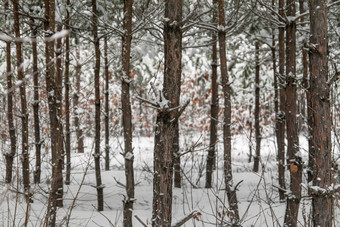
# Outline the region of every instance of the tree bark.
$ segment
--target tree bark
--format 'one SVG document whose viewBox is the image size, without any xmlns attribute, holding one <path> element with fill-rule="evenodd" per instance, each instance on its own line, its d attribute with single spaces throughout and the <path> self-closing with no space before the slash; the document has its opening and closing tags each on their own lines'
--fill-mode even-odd
<svg viewBox="0 0 340 227">
<path fill-rule="evenodd" d="M 324 0 L 309 0 L 310 18 L 310 49 L 309 53 L 310 65 L 310 79 L 311 111 L 312 126 L 311 124 L 312 138 L 312 143 L 315 153 L 313 169 L 313 186 L 319 189 L 312 192 L 313 225 L 323 227 L 331 227 L 333 222 L 333 195 L 328 192 L 323 194 L 320 190 L 328 190 L 332 184 L 332 156 L 331 133 L 330 93 L 330 85 L 328 82 L 328 35 L 327 12 L 327 2 Z"/>
<path fill-rule="evenodd" d="M 218 35 L 219 44 L 220 64 L 222 83 L 223 92 L 224 100 L 224 109 L 223 132 L 224 158 L 224 167 L 225 185 L 229 204 L 230 208 L 233 213 L 233 218 L 232 222 L 236 224 L 239 220 L 238 203 L 237 201 L 236 190 L 233 186 L 233 182 L 231 160 L 231 127 L 230 129 L 231 121 L 231 103 L 230 92 L 231 90 L 229 81 L 227 68 L 226 47 L 226 32 L 223 30 L 219 30 Z M 218 0 L 218 9 L 219 27 L 225 26 L 224 0 Z"/>
<path fill-rule="evenodd" d="M 94 80 L 95 92 L 95 152 L 94 156 L 95 166 L 96 179 L 97 199 L 98 204 L 97 209 L 99 211 L 103 211 L 104 207 L 103 205 L 104 201 L 103 196 L 103 187 L 101 178 L 100 159 L 100 116 L 101 112 L 100 107 L 100 44 L 98 36 L 98 26 L 97 5 L 96 7 L 97 2 L 96 0 L 92 0 L 92 11 L 93 35 L 94 39 L 95 59 Z"/>
<path fill-rule="evenodd" d="M 17 76 L 19 81 L 21 81 L 19 88 L 20 91 L 21 111 L 20 115 L 22 124 L 22 129 L 21 133 L 22 139 L 22 168 L 24 192 L 26 197 L 26 202 L 29 203 L 30 197 L 30 180 L 28 144 L 28 114 L 27 110 L 26 91 L 25 81 L 24 74 L 22 51 L 22 41 L 18 40 L 14 43 L 16 43 L 16 47 L 17 69 Z M 14 24 L 15 38 L 20 39 L 20 32 L 19 9 L 19 5 L 18 0 L 14 0 L 13 3 L 14 20 Z"/>
<path fill-rule="evenodd" d="M 259 42 L 255 42 L 255 63 L 256 67 L 255 72 L 255 110 L 254 114 L 255 122 L 255 130 L 256 148 L 254 160 L 254 165 L 253 170 L 254 172 L 258 172 L 259 168 L 260 158 L 261 139 L 260 126 L 260 77 L 259 48 Z"/>
<path fill-rule="evenodd" d="M 41 146 L 40 129 L 39 108 L 40 101 L 39 100 L 39 77 L 40 75 L 38 69 L 38 59 L 37 46 L 37 42 L 32 42 L 32 47 L 33 67 L 33 71 L 34 93 L 33 109 L 34 115 L 34 127 L 35 143 L 36 155 L 35 153 L 36 161 L 36 162 L 34 174 L 34 183 L 36 184 L 40 183 L 41 171 Z M 35 40 L 37 37 L 37 25 L 35 24 L 35 20 L 31 17 L 30 24 L 32 34 L 32 38 Z"/>
<path fill-rule="evenodd" d="M 65 94 L 65 113 L 66 117 L 65 122 L 65 143 L 66 165 L 66 175 L 65 184 L 68 185 L 70 184 L 71 166 L 71 142 L 70 121 L 70 98 L 69 94 L 70 88 L 69 76 L 70 74 L 69 70 L 70 66 L 70 41 L 69 36 L 70 35 L 66 36 L 65 45 L 65 76 L 64 80 Z M 70 0 L 67 0 L 66 3 L 67 7 L 66 8 L 66 18 L 65 22 L 67 31 L 68 30 L 70 30 Z"/>
<path fill-rule="evenodd" d="M 5 182 L 9 184 L 10 183 L 12 182 L 13 163 L 14 157 L 16 153 L 16 131 L 14 126 L 13 105 L 13 96 L 14 92 L 12 80 L 11 58 L 11 42 L 7 42 L 6 45 L 6 70 L 7 76 L 6 74 L 7 84 L 7 115 L 9 132 L 10 140 L 10 152 L 5 155 L 6 163 L 6 177 Z M 8 9 L 8 1 L 5 1 L 4 6 L 5 9 Z"/>
<path fill-rule="evenodd" d="M 284 223 L 287 226 L 293 227 L 297 226 L 299 206 L 301 195 L 302 169 L 302 162 L 299 151 L 298 131 L 296 113 L 297 115 L 297 106 L 296 102 L 297 98 L 296 89 L 296 24 L 293 20 L 289 22 L 286 27 L 286 80 L 287 84 L 286 89 L 286 113 L 287 135 L 288 142 L 287 151 L 287 161 L 290 171 L 290 187 L 291 195 L 288 195 L 287 200 L 287 205 Z M 287 0 L 287 17 L 294 17 L 296 12 L 295 5 L 295 0 Z"/>
<path fill-rule="evenodd" d="M 46 225 L 55 226 L 57 211 L 57 207 L 63 207 L 63 202 L 62 198 L 63 192 L 62 163 L 63 143 L 61 121 L 61 102 L 61 91 L 61 82 L 59 77 L 61 77 L 60 70 L 61 66 L 61 62 L 56 65 L 59 74 L 55 73 L 54 54 L 54 45 L 55 41 L 51 37 L 55 31 L 55 0 L 45 0 L 45 18 L 44 25 L 46 42 L 45 43 L 45 53 L 46 57 L 45 61 L 46 73 L 46 91 L 48 95 L 48 102 L 50 122 L 51 149 L 52 157 L 52 183 L 49 201 L 47 206 Z"/>
<path fill-rule="evenodd" d="M 216 145 L 218 140 L 217 135 L 218 111 L 219 107 L 218 106 L 218 95 L 217 72 L 218 62 L 217 55 L 217 36 L 215 32 L 213 32 L 212 37 L 212 62 L 211 66 L 212 66 L 211 89 L 212 93 L 211 102 L 211 116 L 210 129 L 210 141 L 207 159 L 206 170 L 206 181 L 205 188 L 212 188 L 212 175 L 214 167 L 216 160 Z M 213 0 L 213 23 L 217 23 L 217 0 Z"/>
<path fill-rule="evenodd" d="M 164 67 L 164 71 L 163 90 L 159 98 L 159 103 L 168 103 L 159 109 L 157 116 L 155 134 L 154 161 L 153 200 L 153 205 L 152 226 L 158 226 L 167 227 L 171 226 L 172 212 L 172 194 L 174 154 L 173 145 L 176 136 L 176 130 L 178 118 L 180 113 L 177 107 L 179 106 L 179 98 L 181 81 L 182 37 L 181 25 L 182 23 L 182 0 L 169 0 L 165 2 L 165 16 L 168 20 L 164 21 L 164 29 L 163 33 L 164 41 L 164 54 L 165 58 Z"/>
<path fill-rule="evenodd" d="M 285 68 L 285 40 L 284 36 L 285 28 L 283 26 L 279 27 L 279 33 L 278 37 L 279 41 L 279 73 L 278 77 L 279 87 L 279 109 L 276 113 L 277 131 L 277 145 L 278 153 L 277 157 L 278 161 L 278 170 L 279 180 L 278 178 L 280 188 L 279 191 L 279 197 L 282 202 L 285 198 L 285 191 L 286 187 L 285 182 L 285 120 L 286 122 L 285 115 L 286 96 L 285 92 L 286 82 L 284 78 Z M 284 0 L 279 0 L 279 13 L 282 17 L 284 14 Z"/>
<path fill-rule="evenodd" d="M 124 140 L 125 173 L 126 177 L 126 188 L 127 198 L 125 198 L 123 202 L 124 208 L 124 219 L 123 223 L 124 227 L 132 227 L 132 214 L 134 198 L 134 175 L 133 162 L 134 160 L 132 144 L 132 124 L 131 120 L 132 118 L 130 98 L 130 83 L 131 79 L 130 72 L 130 58 L 132 35 L 132 20 L 133 0 L 124 0 L 124 18 L 123 27 L 125 31 L 122 42 L 122 63 L 123 67 L 122 88 L 122 104 L 123 118 Z"/>
<path fill-rule="evenodd" d="M 76 86 L 75 90 L 76 90 L 73 95 L 74 115 L 74 125 L 76 129 L 77 147 L 77 152 L 80 153 L 84 153 L 84 146 L 83 131 L 81 126 L 80 125 L 79 103 L 80 86 L 81 74 L 81 68 L 82 66 L 80 62 L 80 49 L 78 46 L 79 42 L 79 38 L 77 36 L 75 39 L 76 46 L 77 44 L 76 51 L 76 59 L 77 59 L 75 68 L 76 76 Z"/>
<path fill-rule="evenodd" d="M 105 87 L 105 93 L 104 91 L 105 99 L 105 147 L 105 170 L 110 170 L 110 150 L 109 139 L 110 135 L 109 126 L 109 113 L 110 115 L 109 108 L 109 78 L 108 51 L 108 43 L 107 38 L 105 35 L 104 42 L 104 67 Z"/>
<path fill-rule="evenodd" d="M 57 192 L 56 204 L 59 208 L 63 206 L 63 179 L 62 170 L 64 167 L 64 138 L 63 134 L 62 113 L 62 90 L 63 82 L 62 84 L 63 79 L 62 70 L 62 37 L 57 39 L 55 55 L 56 53 L 56 77 L 55 82 L 56 86 L 55 88 L 56 100 L 56 104 L 55 102 L 57 113 L 56 111 L 57 116 L 58 144 L 57 157 L 56 176 L 55 178 L 56 182 L 55 189 Z M 57 32 L 62 32 L 62 25 L 57 25 Z"/>
</svg>

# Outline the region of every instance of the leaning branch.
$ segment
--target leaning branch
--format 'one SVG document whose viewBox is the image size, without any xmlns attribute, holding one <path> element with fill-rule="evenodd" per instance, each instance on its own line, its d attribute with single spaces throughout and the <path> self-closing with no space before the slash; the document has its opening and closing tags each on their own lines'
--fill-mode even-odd
<svg viewBox="0 0 340 227">
<path fill-rule="evenodd" d="M 192 212 L 188 215 L 178 222 L 175 224 L 171 226 L 174 227 L 179 227 L 183 225 L 192 218 L 194 218 L 201 213 L 198 213 L 200 212 L 194 211 Z"/>
</svg>

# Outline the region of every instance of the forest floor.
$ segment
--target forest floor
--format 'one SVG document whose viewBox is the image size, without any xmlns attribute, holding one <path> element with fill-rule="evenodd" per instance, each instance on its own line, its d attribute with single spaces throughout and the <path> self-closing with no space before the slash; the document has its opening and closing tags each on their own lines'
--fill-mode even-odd
<svg viewBox="0 0 340 227">
<path fill-rule="evenodd" d="M 72 161 L 71 184 L 64 187 L 64 207 L 58 210 L 58 223 L 64 227 L 70 214 L 69 226 L 122 226 L 122 209 L 125 192 L 124 186 L 125 178 L 123 160 L 121 153 L 122 138 L 114 138 L 111 145 L 112 158 L 110 171 L 102 171 L 102 180 L 105 185 L 104 192 L 104 211 L 100 212 L 96 211 L 97 202 L 96 198 L 94 164 L 92 155 L 93 149 L 93 143 L 90 139 L 86 140 L 86 150 L 85 154 L 72 153 Z M 285 210 L 285 203 L 279 201 L 278 190 L 278 174 L 276 162 L 276 145 L 273 136 L 262 140 L 261 153 L 262 167 L 259 173 L 252 172 L 252 163 L 248 163 L 249 147 L 249 141 L 246 136 L 234 136 L 233 141 L 233 159 L 234 185 L 240 182 L 237 193 L 242 226 L 282 226 Z M 184 151 L 192 150 L 182 157 L 182 188 L 175 188 L 173 194 L 173 222 L 180 220 L 194 210 L 200 212 L 200 216 L 187 222 L 184 226 L 227 226 L 229 219 L 228 204 L 223 182 L 223 160 L 221 143 L 219 145 L 218 164 L 214 176 L 214 188 L 205 190 L 205 163 L 207 151 L 206 143 L 198 136 L 187 136 L 181 143 Z M 150 224 L 152 213 L 152 174 L 153 152 L 153 138 L 143 137 L 138 137 L 133 140 L 134 147 L 135 183 L 136 181 L 134 212 L 144 223 Z M 15 177 L 13 186 L 4 186 L 4 163 L 2 159 L 0 166 L 1 175 L 0 190 L 0 226 L 12 226 L 15 217 L 16 226 L 23 226 L 26 210 L 26 204 L 23 196 L 16 193 L 18 179 Z M 48 161 L 49 155 L 45 154 L 43 166 L 43 182 L 38 185 L 32 184 L 33 200 L 29 214 L 29 226 L 43 226 L 44 216 L 46 211 L 51 171 L 51 167 Z M 300 226 L 308 226 L 310 207 L 310 200 L 307 196 L 301 202 L 299 218 Z M 305 162 L 307 157 L 306 149 L 307 143 L 305 137 L 300 136 L 300 150 Z M 134 217 L 134 226 L 142 226 Z M 102 169 L 104 169 L 104 159 L 102 159 Z M 307 190 L 303 189 L 303 193 L 305 196 Z M 33 160 L 30 165 L 35 165 Z M 22 170 L 18 169 L 20 175 Z M 23 190 L 19 186 L 19 191 Z M 339 213 L 339 209 L 334 210 Z M 337 213 L 336 217 L 340 217 Z"/>
</svg>

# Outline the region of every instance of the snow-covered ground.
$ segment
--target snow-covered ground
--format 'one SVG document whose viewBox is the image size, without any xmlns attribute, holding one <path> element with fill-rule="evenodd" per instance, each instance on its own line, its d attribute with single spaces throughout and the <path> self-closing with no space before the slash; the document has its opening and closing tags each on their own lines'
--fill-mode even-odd
<svg viewBox="0 0 340 227">
<path fill-rule="evenodd" d="M 120 154 L 122 138 L 112 138 L 111 143 L 112 158 L 110 171 L 102 171 L 102 180 L 105 185 L 104 192 L 104 211 L 96 212 L 96 201 L 95 178 L 93 158 L 91 154 L 93 147 L 91 139 L 86 139 L 86 150 L 85 154 L 72 153 L 72 177 L 71 185 L 64 187 L 64 207 L 58 210 L 58 223 L 62 226 L 66 226 L 67 217 L 71 213 L 69 226 L 122 226 L 122 208 L 125 191 L 123 186 L 125 181 L 123 158 Z M 259 173 L 252 173 L 252 163 L 248 163 L 249 141 L 246 136 L 234 136 L 233 141 L 233 159 L 234 183 L 241 182 L 237 193 L 242 224 L 244 226 L 282 226 L 285 209 L 285 203 L 279 202 L 277 186 L 277 173 L 275 141 L 273 137 L 262 139 L 262 168 Z M 196 144 L 194 151 L 182 157 L 182 166 L 183 170 L 182 189 L 175 188 L 173 195 L 173 222 L 176 222 L 194 210 L 200 212 L 200 216 L 187 222 L 184 226 L 226 226 L 229 219 L 228 204 L 223 182 L 223 163 L 221 142 L 219 146 L 218 167 L 214 174 L 214 188 L 205 190 L 205 165 L 206 151 L 205 142 L 197 136 L 188 136 L 181 141 L 184 151 Z M 135 163 L 136 200 L 134 207 L 134 214 L 147 224 L 151 224 L 152 206 L 152 178 L 153 138 L 143 137 L 136 137 L 133 141 L 134 145 Z M 15 177 L 13 186 L 4 186 L 4 163 L 2 159 L 1 164 L 0 216 L 0 226 L 11 226 L 15 217 L 16 226 L 21 226 L 24 222 L 26 206 L 23 196 L 17 194 L 17 178 Z M 42 226 L 47 205 L 50 170 L 50 166 L 46 161 L 43 165 L 44 170 L 43 183 L 36 185 L 32 184 L 33 198 L 34 202 L 31 206 L 29 218 L 29 226 Z M 309 219 L 310 199 L 302 199 L 299 218 L 301 226 L 305 226 L 305 221 Z M 301 152 L 305 159 L 307 155 L 305 151 L 307 143 L 305 138 L 300 136 Z M 142 225 L 134 218 L 134 227 Z M 102 159 L 103 168 L 104 170 L 104 159 Z M 35 165 L 33 160 L 30 165 Z"/>
</svg>

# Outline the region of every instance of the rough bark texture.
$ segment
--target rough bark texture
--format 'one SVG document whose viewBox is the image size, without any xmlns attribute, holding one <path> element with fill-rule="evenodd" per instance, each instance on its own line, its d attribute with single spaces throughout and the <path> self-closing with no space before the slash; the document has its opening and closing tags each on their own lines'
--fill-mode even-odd
<svg viewBox="0 0 340 227">
<path fill-rule="evenodd" d="M 297 115 L 297 107 L 296 102 L 297 98 L 296 89 L 296 23 L 292 21 L 286 25 L 286 99 L 286 114 L 287 136 L 288 143 L 287 150 L 287 161 L 290 172 L 290 188 L 291 194 L 287 198 L 287 205 L 284 223 L 286 226 L 293 227 L 297 226 L 299 206 L 301 195 L 302 169 L 302 162 L 298 152 L 299 151 L 298 131 L 296 113 Z M 287 16 L 294 17 L 296 12 L 295 5 L 295 0 L 287 0 Z"/>
<path fill-rule="evenodd" d="M 259 42 L 256 42 L 255 45 L 255 110 L 254 114 L 255 122 L 255 131 L 256 147 L 254 160 L 254 164 L 253 171 L 258 173 L 260 161 L 261 141 L 260 122 L 260 77 L 259 48 Z"/>
<path fill-rule="evenodd" d="M 159 109 L 157 116 L 155 134 L 154 160 L 153 201 L 152 227 L 167 227 L 171 226 L 172 212 L 172 195 L 173 173 L 173 161 L 174 157 L 173 142 L 176 135 L 176 126 L 178 118 L 178 108 L 179 102 L 178 97 L 180 93 L 181 77 L 181 67 L 182 33 L 181 29 L 182 11 L 182 0 L 169 0 L 165 2 L 165 18 L 170 19 L 164 22 L 164 30 L 163 34 L 164 38 L 165 67 L 164 72 L 163 90 L 159 98 L 162 103 L 169 101 L 164 107 Z"/>
<path fill-rule="evenodd" d="M 76 129 L 77 149 L 78 153 L 84 153 L 84 146 L 83 131 L 80 125 L 79 105 L 80 84 L 81 76 L 81 68 L 82 66 L 80 62 L 80 48 L 76 46 L 76 59 L 77 59 L 75 68 L 76 74 L 76 84 L 75 91 L 73 95 L 74 116 L 74 125 Z M 76 45 L 78 45 L 79 41 L 77 37 L 76 38 Z"/>
<path fill-rule="evenodd" d="M 233 182 L 231 160 L 231 127 L 230 129 L 231 121 L 231 110 L 230 87 L 227 68 L 226 49 L 226 32 L 221 30 L 220 30 L 218 34 L 220 59 L 220 64 L 222 83 L 223 92 L 224 100 L 224 111 L 223 130 L 224 164 L 224 168 L 225 184 L 229 205 L 232 212 L 233 222 L 237 223 L 239 219 L 238 204 L 237 200 L 236 191 L 233 186 Z M 224 0 L 218 0 L 218 11 L 219 25 L 224 27 L 225 25 Z"/>
<path fill-rule="evenodd" d="M 215 32 L 213 32 L 212 37 L 212 43 L 213 41 L 212 50 L 212 62 L 211 64 L 212 68 L 211 87 L 212 91 L 211 104 L 211 116 L 210 129 L 210 141 L 207 159 L 206 170 L 206 181 L 205 188 L 212 188 L 212 175 L 216 159 L 216 154 L 217 134 L 218 112 L 219 107 L 218 106 L 218 95 L 217 72 L 218 62 L 217 55 L 217 36 Z M 217 0 L 214 0 L 213 23 L 217 23 Z"/>
<path fill-rule="evenodd" d="M 20 115 L 22 124 L 21 125 L 21 133 L 22 139 L 21 137 L 22 145 L 22 168 L 23 180 L 24 192 L 26 196 L 26 201 L 29 202 L 30 179 L 29 168 L 29 162 L 28 139 L 28 116 L 27 107 L 26 94 L 26 90 L 23 65 L 22 48 L 22 43 L 18 40 L 16 43 L 16 47 L 17 69 L 17 77 L 21 84 L 19 85 L 20 95 Z M 14 25 L 15 37 L 19 39 L 20 37 L 20 32 L 19 9 L 19 5 L 18 0 L 14 0 L 13 3 L 14 21 Z"/>
<path fill-rule="evenodd" d="M 70 66 L 70 41 L 69 36 L 67 36 L 65 42 L 65 75 L 64 79 L 65 95 L 65 113 L 66 117 L 65 122 L 65 143 L 66 165 L 66 175 L 65 184 L 68 185 L 70 184 L 71 166 L 71 142 L 70 121 L 70 98 L 69 94 L 70 88 L 69 76 L 70 74 L 69 70 Z M 67 3 L 66 12 L 66 18 L 65 22 L 67 31 L 68 30 L 70 30 L 70 0 L 67 0 L 66 5 Z"/>
<path fill-rule="evenodd" d="M 45 58 L 46 74 L 46 91 L 48 95 L 48 102 L 50 122 L 51 149 L 53 166 L 52 171 L 52 182 L 50 196 L 47 208 L 46 223 L 52 226 L 55 226 L 57 207 L 63 207 L 63 202 L 62 198 L 63 190 L 62 167 L 62 162 L 61 160 L 63 151 L 62 131 L 60 118 L 60 114 L 58 100 L 60 101 L 61 94 L 57 94 L 62 91 L 58 89 L 58 80 L 56 72 L 55 74 L 54 53 L 54 40 L 50 38 L 54 33 L 55 29 L 55 0 L 45 0 L 45 16 L 46 20 L 44 21 L 45 37 L 47 40 L 45 43 L 45 52 L 46 60 Z"/>
<path fill-rule="evenodd" d="M 286 83 L 284 78 L 285 68 L 285 50 L 284 35 L 285 27 L 279 27 L 279 33 L 278 37 L 279 41 L 279 73 L 278 77 L 279 87 L 279 109 L 276 113 L 277 129 L 277 139 L 278 157 L 277 155 L 278 163 L 278 170 L 279 180 L 278 178 L 280 188 L 279 193 L 280 200 L 283 201 L 285 198 L 285 188 L 286 190 L 285 181 L 285 104 L 286 106 L 285 89 Z M 284 0 L 279 0 L 279 12 L 282 17 L 284 13 Z"/>
<path fill-rule="evenodd" d="M 7 76 L 6 74 L 7 84 L 7 115 L 9 132 L 10 142 L 10 152 L 5 155 L 6 163 L 6 177 L 5 182 L 7 183 L 12 183 L 13 161 L 14 157 L 16 153 L 16 131 L 14 126 L 13 105 L 13 99 L 14 89 L 11 87 L 13 86 L 12 81 L 11 57 L 11 42 L 7 42 L 6 45 L 6 70 Z M 4 8 L 7 9 L 8 7 L 8 3 L 9 2 L 5 1 Z"/>
<path fill-rule="evenodd" d="M 109 138 L 110 134 L 109 127 L 109 113 L 110 115 L 109 108 L 109 78 L 108 51 L 108 44 L 107 37 L 105 37 L 104 40 L 104 69 L 105 85 L 105 89 L 104 93 L 105 97 L 105 118 L 104 122 L 105 126 L 105 170 L 110 170 L 110 153 Z"/>
<path fill-rule="evenodd" d="M 34 175 L 34 182 L 35 184 L 40 183 L 41 169 L 41 146 L 40 129 L 39 108 L 40 101 L 39 100 L 39 77 L 40 75 L 38 69 L 37 42 L 32 42 L 32 50 L 33 66 L 32 64 L 33 71 L 34 95 L 34 100 L 32 104 L 33 105 L 34 125 L 35 147 L 35 155 L 36 159 Z M 34 39 L 36 39 L 37 35 L 37 24 L 36 26 L 35 21 L 32 17 L 30 21 L 30 26 L 33 40 Z"/>
<path fill-rule="evenodd" d="M 97 2 L 96 0 L 92 0 L 92 11 L 93 35 L 94 39 L 95 59 L 94 80 L 95 92 L 95 152 L 94 156 L 95 166 L 96 179 L 97 199 L 97 211 L 103 211 L 104 207 L 103 192 L 103 187 L 101 178 L 100 159 L 100 118 L 101 113 L 100 106 L 100 44 L 98 36 L 98 26 L 97 5 L 96 7 Z"/>
<path fill-rule="evenodd" d="M 127 197 L 123 200 L 124 210 L 124 216 L 123 225 L 126 227 L 132 226 L 132 214 L 134 198 L 134 174 L 133 163 L 134 159 L 133 155 L 132 138 L 132 124 L 131 120 L 132 118 L 130 98 L 130 82 L 131 78 L 130 73 L 130 54 L 131 50 L 132 30 L 132 12 L 133 0 L 124 0 L 124 18 L 123 27 L 125 31 L 122 42 L 122 63 L 123 67 L 122 86 L 122 103 L 123 119 L 124 141 L 125 172 L 126 178 L 126 191 Z"/>
<path fill-rule="evenodd" d="M 308 151 L 309 157 L 308 164 L 308 168 L 307 172 L 308 176 L 308 182 L 311 182 L 313 179 L 312 169 L 314 165 L 314 156 L 315 158 L 314 152 L 315 152 L 312 145 L 312 139 L 311 130 L 310 126 L 312 125 L 311 106 L 310 87 L 309 83 L 308 66 L 308 51 L 307 40 L 304 40 L 304 44 L 302 48 L 302 53 L 303 75 L 303 81 L 302 85 L 305 92 L 305 102 L 307 105 L 304 115 L 307 114 L 307 129 L 308 137 L 307 135 L 308 141 Z M 304 5 L 305 0 L 299 0 L 299 8 L 300 14 L 301 14 L 305 12 Z M 301 18 L 301 23 L 305 22 L 304 21 L 304 17 Z"/>
<path fill-rule="evenodd" d="M 58 146 L 56 160 L 57 158 L 56 166 L 55 181 L 55 188 L 57 196 L 56 200 L 56 204 L 59 208 L 63 206 L 63 179 L 62 170 L 64 167 L 64 142 L 63 144 L 64 138 L 63 134 L 62 113 L 62 90 L 63 82 L 62 84 L 63 79 L 62 70 L 62 37 L 57 39 L 55 55 L 56 53 L 56 71 L 55 88 L 56 104 L 55 102 L 57 112 L 56 112 L 58 136 Z M 62 24 L 57 26 L 57 32 L 61 32 L 62 28 Z"/>
<path fill-rule="evenodd" d="M 311 128 L 312 134 L 312 145 L 315 149 L 315 153 L 313 171 L 313 186 L 319 190 L 312 190 L 312 200 L 313 222 L 313 226 L 328 227 L 332 227 L 333 215 L 332 193 L 322 193 L 321 190 L 327 190 L 332 184 L 332 166 L 331 125 L 330 102 L 330 85 L 328 82 L 328 38 L 327 13 L 326 0 L 309 0 L 310 18 L 310 32 L 311 30 L 309 55 L 310 61 L 310 82 L 311 104 L 311 110 L 312 122 Z"/>
</svg>

